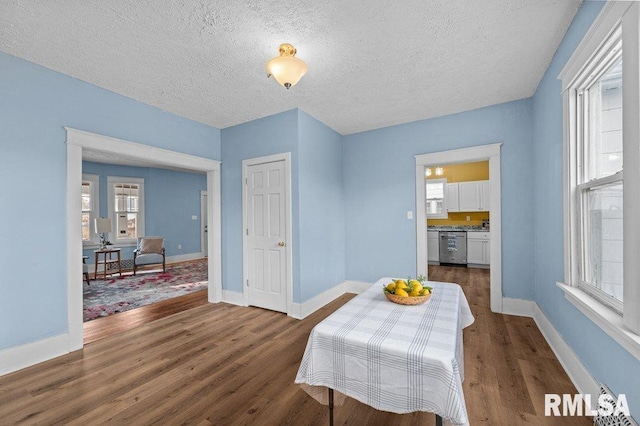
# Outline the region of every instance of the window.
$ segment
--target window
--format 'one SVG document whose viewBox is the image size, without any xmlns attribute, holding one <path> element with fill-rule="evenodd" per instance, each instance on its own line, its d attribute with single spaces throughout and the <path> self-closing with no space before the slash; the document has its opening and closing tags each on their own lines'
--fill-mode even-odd
<svg viewBox="0 0 640 426">
<path fill-rule="evenodd" d="M 619 27 L 597 59 L 586 65 L 584 82 L 575 86 L 577 119 L 576 134 L 576 187 L 573 201 L 576 207 L 580 231 L 577 236 L 580 256 L 579 269 L 580 275 L 579 284 L 584 290 L 621 313 L 623 297 L 623 165 L 622 78 L 622 48 L 621 31 Z"/>
<path fill-rule="evenodd" d="M 82 238 L 83 244 L 98 243 L 98 237 L 93 226 L 94 220 L 99 214 L 99 176 L 93 175 L 83 174 L 82 185 L 82 200 L 81 204 L 82 212 Z"/>
<path fill-rule="evenodd" d="M 640 269 L 636 258 L 640 248 L 640 227 L 637 223 L 640 212 L 640 125 L 637 117 L 640 110 L 640 66 L 637 53 L 640 42 L 637 28 L 639 12 L 637 2 L 612 2 L 607 4 L 561 73 L 563 89 L 565 139 L 565 282 L 583 292 L 566 288 L 564 295 L 605 330 L 619 330 L 611 335 L 625 347 L 630 343 L 622 327 L 640 334 Z M 640 337 L 631 350 L 640 353 Z"/>
<path fill-rule="evenodd" d="M 108 177 L 109 191 L 109 206 L 110 216 L 113 222 L 114 238 L 114 243 L 135 243 L 138 237 L 144 236 L 144 179 L 132 178 Z"/>
<path fill-rule="evenodd" d="M 427 218 L 447 218 L 448 216 L 446 208 L 445 192 L 447 181 L 447 179 L 426 179 L 426 208 Z"/>
</svg>

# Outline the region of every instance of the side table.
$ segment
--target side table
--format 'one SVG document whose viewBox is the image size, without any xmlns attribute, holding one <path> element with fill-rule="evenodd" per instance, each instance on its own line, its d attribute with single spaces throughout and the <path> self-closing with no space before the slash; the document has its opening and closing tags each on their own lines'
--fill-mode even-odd
<svg viewBox="0 0 640 426">
<path fill-rule="evenodd" d="M 94 250 L 95 258 L 94 277 L 98 280 L 98 265 L 104 265 L 103 274 L 103 279 L 106 279 L 107 274 L 113 274 L 117 271 L 121 277 L 121 248 L 107 248 L 105 249 Z M 116 256 L 115 260 L 113 257 L 114 253 Z M 100 260 L 101 254 L 102 256 L 102 260 Z"/>
</svg>

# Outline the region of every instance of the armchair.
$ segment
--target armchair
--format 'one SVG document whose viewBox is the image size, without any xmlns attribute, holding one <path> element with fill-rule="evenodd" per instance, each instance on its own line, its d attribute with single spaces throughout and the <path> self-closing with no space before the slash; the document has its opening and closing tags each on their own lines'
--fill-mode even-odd
<svg viewBox="0 0 640 426">
<path fill-rule="evenodd" d="M 138 266 L 143 266 L 157 264 L 162 264 L 164 273 L 166 269 L 165 264 L 165 256 L 164 239 L 161 237 L 142 237 L 138 239 L 138 243 L 137 247 L 134 251 L 133 268 L 133 274 L 135 277 Z"/>
</svg>

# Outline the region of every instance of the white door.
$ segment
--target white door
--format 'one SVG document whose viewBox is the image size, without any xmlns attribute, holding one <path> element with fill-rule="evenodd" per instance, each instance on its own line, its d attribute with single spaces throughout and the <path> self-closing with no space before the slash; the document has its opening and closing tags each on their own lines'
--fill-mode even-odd
<svg viewBox="0 0 640 426">
<path fill-rule="evenodd" d="M 276 311 L 286 312 L 287 308 L 286 237 L 285 204 L 286 191 L 285 182 L 285 162 L 283 160 L 261 164 L 248 166 L 246 176 L 246 204 L 247 224 L 246 235 L 248 262 L 247 268 L 248 304 Z"/>
</svg>

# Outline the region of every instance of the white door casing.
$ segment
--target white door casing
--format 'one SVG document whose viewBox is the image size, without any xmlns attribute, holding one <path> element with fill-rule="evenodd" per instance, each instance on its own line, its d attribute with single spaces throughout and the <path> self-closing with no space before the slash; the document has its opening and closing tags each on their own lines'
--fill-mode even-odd
<svg viewBox="0 0 640 426">
<path fill-rule="evenodd" d="M 490 199 L 489 206 L 491 224 L 490 255 L 490 288 L 491 310 L 498 313 L 502 312 L 502 281 L 501 216 L 501 170 L 500 159 L 501 143 L 492 144 L 446 151 L 416 155 L 416 208 L 417 274 L 427 275 L 428 251 L 426 233 L 427 228 L 426 221 L 426 203 L 425 170 L 427 166 L 451 164 L 478 161 L 489 160 L 489 194 Z"/>
<path fill-rule="evenodd" d="M 208 230 L 207 219 L 208 215 L 207 212 L 207 191 L 201 190 L 201 213 L 200 217 L 201 227 L 201 252 L 203 257 L 208 257 L 208 243 L 207 245 L 208 237 Z"/>
<path fill-rule="evenodd" d="M 292 299 L 290 241 L 290 168 L 288 160 L 281 155 L 243 161 L 243 184 L 244 248 L 243 268 L 244 272 L 244 300 L 245 304 L 282 312 L 289 313 Z"/>
<path fill-rule="evenodd" d="M 95 150 L 145 160 L 151 159 L 159 165 L 169 166 L 191 171 L 206 172 L 207 178 L 208 206 L 207 225 L 209 230 L 207 243 L 209 252 L 208 273 L 208 301 L 214 303 L 222 301 L 221 220 L 220 161 L 213 160 L 93 133 L 66 127 L 67 137 L 67 269 L 68 273 L 67 284 L 68 308 L 68 352 L 83 348 L 82 293 L 83 284 L 82 273 L 82 251 L 80 222 L 81 218 L 80 196 L 82 177 L 82 150 Z"/>
</svg>

